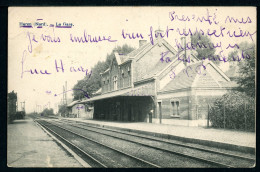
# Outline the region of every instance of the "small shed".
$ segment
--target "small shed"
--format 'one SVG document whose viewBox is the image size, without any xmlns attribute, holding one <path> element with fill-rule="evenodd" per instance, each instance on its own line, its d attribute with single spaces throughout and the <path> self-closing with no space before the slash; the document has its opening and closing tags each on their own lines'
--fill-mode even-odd
<svg viewBox="0 0 260 172">
<path fill-rule="evenodd" d="M 93 119 L 93 111 L 89 105 L 88 105 L 82 101 L 78 100 L 77 100 L 75 101 L 74 101 L 68 105 L 67 104 L 67 108 L 69 108 L 69 111 L 70 117 L 78 118 Z"/>
</svg>

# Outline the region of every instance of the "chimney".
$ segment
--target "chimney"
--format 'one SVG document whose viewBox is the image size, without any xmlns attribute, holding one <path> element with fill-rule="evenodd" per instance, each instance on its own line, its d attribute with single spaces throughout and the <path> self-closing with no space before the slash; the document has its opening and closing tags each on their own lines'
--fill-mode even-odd
<svg viewBox="0 0 260 172">
<path fill-rule="evenodd" d="M 155 37 L 159 39 L 163 38 L 164 37 L 163 32 L 163 30 L 160 30 L 160 28 L 156 30 L 155 31 Z"/>
<path fill-rule="evenodd" d="M 147 40 L 139 40 L 139 48 L 143 46 L 143 45 L 147 43 Z"/>
</svg>

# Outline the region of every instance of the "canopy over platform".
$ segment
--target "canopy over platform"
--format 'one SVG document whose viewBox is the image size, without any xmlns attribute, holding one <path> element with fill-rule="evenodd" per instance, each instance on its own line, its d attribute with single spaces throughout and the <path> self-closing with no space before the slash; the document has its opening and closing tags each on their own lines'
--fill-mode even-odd
<svg viewBox="0 0 260 172">
<path fill-rule="evenodd" d="M 118 90 L 104 94 L 96 96 L 92 98 L 81 101 L 81 103 L 93 102 L 93 101 L 105 99 L 121 96 L 154 96 L 154 92 L 152 95 L 150 90 L 145 88 L 146 87 L 139 87 L 137 88 L 130 88 L 119 90 Z"/>
</svg>

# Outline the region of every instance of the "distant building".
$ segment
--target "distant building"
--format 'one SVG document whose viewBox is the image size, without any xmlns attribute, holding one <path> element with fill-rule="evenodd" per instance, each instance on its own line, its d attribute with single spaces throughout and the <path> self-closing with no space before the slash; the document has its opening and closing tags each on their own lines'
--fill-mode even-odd
<svg viewBox="0 0 260 172">
<path fill-rule="evenodd" d="M 7 96 L 8 103 L 7 114 L 8 116 L 7 115 L 8 119 L 8 123 L 10 123 L 16 118 L 17 106 L 17 92 L 16 94 L 13 90 L 12 92 L 8 93 L 8 98 Z"/>
<path fill-rule="evenodd" d="M 85 104 L 79 100 L 77 100 L 72 102 L 68 105 L 67 106 L 69 113 L 69 117 L 80 118 L 89 119 L 93 119 L 93 108 L 89 105 L 91 104 Z"/>
<path fill-rule="evenodd" d="M 101 73 L 102 79 L 102 85 L 101 94 L 85 101 L 86 102 L 92 102 L 94 105 L 94 119 L 98 119 L 120 121 L 145 122 L 163 122 L 175 119 L 186 120 L 190 120 L 194 121 L 194 125 L 206 125 L 206 123 L 200 124 L 196 121 L 207 119 L 207 111 L 208 103 L 213 102 L 215 98 L 221 96 L 234 86 L 226 74 L 219 69 L 215 64 L 209 61 L 199 61 L 193 53 L 189 51 L 178 52 L 167 42 L 163 38 L 159 38 L 154 41 L 154 45 L 141 39 L 139 48 L 126 55 L 115 53 L 115 57 L 112 61 L 108 69 Z M 182 59 L 189 59 L 189 63 Z M 164 54 L 163 61 L 160 59 Z"/>
</svg>

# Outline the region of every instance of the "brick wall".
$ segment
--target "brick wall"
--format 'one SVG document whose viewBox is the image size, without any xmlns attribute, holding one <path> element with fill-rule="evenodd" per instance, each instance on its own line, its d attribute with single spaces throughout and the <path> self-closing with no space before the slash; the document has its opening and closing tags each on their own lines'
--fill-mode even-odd
<svg viewBox="0 0 260 172">
<path fill-rule="evenodd" d="M 101 83 L 102 89 L 102 93 L 106 93 L 106 92 L 110 91 L 110 84 L 111 80 L 109 74 L 109 72 L 105 72 L 107 73 L 102 74 Z"/>
<path fill-rule="evenodd" d="M 144 82 L 136 84 L 135 82 L 134 89 L 135 90 L 137 90 L 133 92 L 133 95 L 137 96 L 141 95 L 140 96 L 142 95 L 147 96 L 154 96 L 155 92 L 155 82 L 154 80 L 151 80 Z M 140 95 L 137 95 L 138 94 Z"/>
<path fill-rule="evenodd" d="M 165 119 L 169 119 L 174 117 L 178 117 L 178 115 L 180 119 L 188 119 L 189 107 L 189 97 L 187 96 L 183 97 L 175 97 L 160 99 L 157 100 L 157 102 L 159 101 L 159 102 L 161 101 L 162 114 L 162 118 Z M 157 104 L 157 113 L 159 116 L 159 108 L 158 102 Z M 178 112 L 177 111 L 177 107 L 176 102 L 179 101 Z"/>
<path fill-rule="evenodd" d="M 131 66 L 131 61 L 120 66 L 120 69 L 115 59 L 114 58 L 110 72 L 105 72 L 107 73 L 102 74 L 101 82 L 102 86 L 102 94 L 106 93 L 107 92 L 114 91 L 114 76 L 117 76 L 117 90 L 119 90 L 123 88 L 130 87 L 132 82 L 132 76 L 131 78 L 132 73 Z"/>
<path fill-rule="evenodd" d="M 120 66 L 120 88 L 125 88 L 131 86 L 131 62 L 127 62 L 129 63 L 126 63 Z"/>
</svg>

